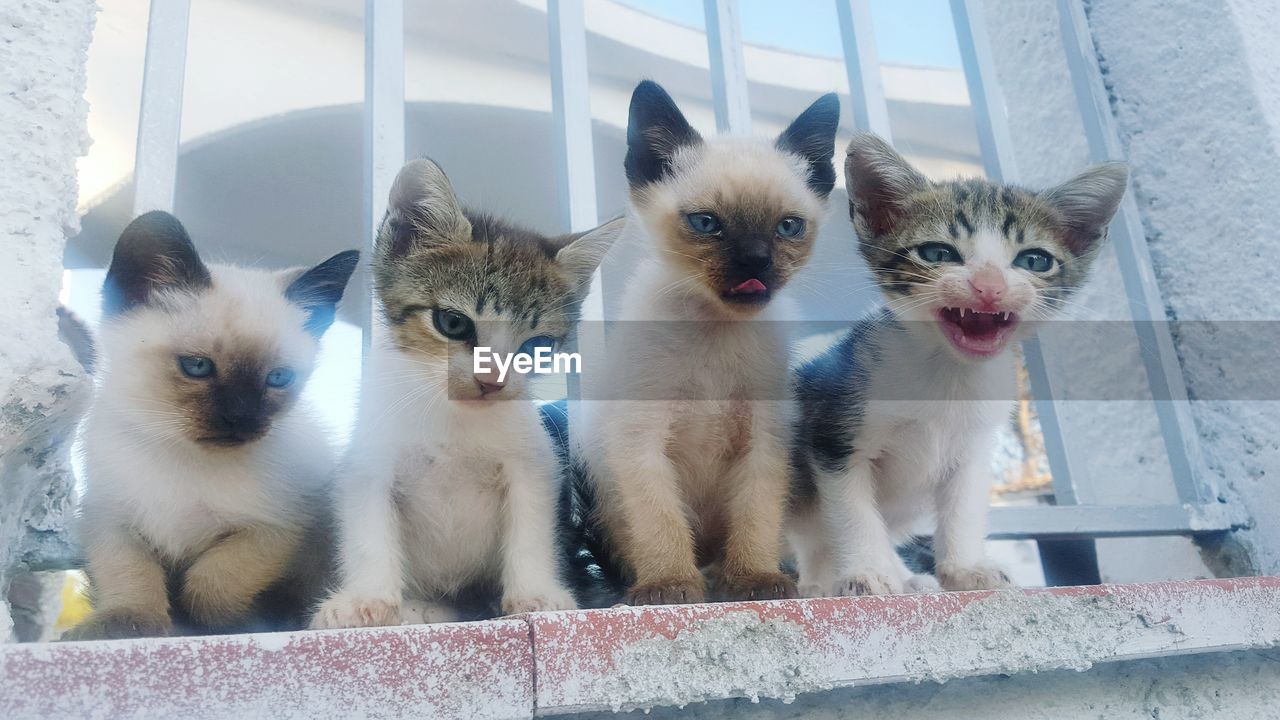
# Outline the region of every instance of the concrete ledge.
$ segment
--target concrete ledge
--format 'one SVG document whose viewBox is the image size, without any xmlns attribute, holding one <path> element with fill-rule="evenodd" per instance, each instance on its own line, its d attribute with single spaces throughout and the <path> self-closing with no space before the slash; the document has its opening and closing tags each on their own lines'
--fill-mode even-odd
<svg viewBox="0 0 1280 720">
<path fill-rule="evenodd" d="M 859 685 L 1090 668 L 1094 663 L 1183 654 L 1280 647 L 1280 577 L 1136 585 L 600 610 L 535 614 L 485 622 L 380 629 L 0 647 L 0 716 L 8 718 L 97 717 L 341 717 L 522 718 L 592 710 L 676 705 L 732 697 L 792 698 L 799 694 Z"/>
</svg>

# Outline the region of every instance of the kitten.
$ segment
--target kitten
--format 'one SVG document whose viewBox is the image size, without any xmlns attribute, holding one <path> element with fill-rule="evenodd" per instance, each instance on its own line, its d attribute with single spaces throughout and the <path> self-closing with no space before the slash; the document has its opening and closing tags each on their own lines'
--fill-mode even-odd
<svg viewBox="0 0 1280 720">
<path fill-rule="evenodd" d="M 788 405 L 786 399 L 789 338 L 784 329 L 791 310 L 777 295 L 809 258 L 835 177 L 832 161 L 839 109 L 835 94 L 822 97 L 800 115 L 775 142 L 735 137 L 700 138 L 662 87 L 645 80 L 635 90 L 631 101 L 625 169 L 631 192 L 631 210 L 640 231 L 658 252 L 629 281 L 599 382 L 616 401 L 583 403 L 588 417 L 577 450 L 590 495 L 598 499 L 591 515 L 607 542 L 602 564 L 619 563 L 630 586 L 625 597 L 630 604 L 700 603 L 707 594 L 702 568 L 713 570 L 714 596 L 726 599 L 793 597 L 795 583 L 780 571 L 781 534 L 787 490 Z M 584 396 L 603 397 L 588 387 Z"/>
<path fill-rule="evenodd" d="M 132 221 L 118 240 L 103 289 L 103 313 L 96 395 L 82 430 L 87 489 L 80 503 L 79 534 L 88 562 L 95 612 L 68 636 L 75 639 L 169 634 L 177 628 L 204 631 L 297 626 L 325 583 L 327 494 L 333 465 L 326 436 L 297 401 L 315 363 L 321 336 L 330 325 L 359 255 L 355 250 L 341 253 L 312 268 L 274 272 L 203 263 L 181 222 L 165 212 L 150 212 Z"/>
<path fill-rule="evenodd" d="M 1127 167 L 1121 164 L 1102 164 L 1052 189 L 1037 193 L 980 179 L 931 183 L 877 136 L 864 134 L 848 145 L 846 167 L 851 214 L 863 256 L 887 299 L 886 307 L 859 322 L 822 355 L 799 368 L 795 381 L 802 414 L 794 463 L 798 473 L 789 529 L 804 595 L 895 593 L 936 588 L 933 578 L 912 575 L 894 551 L 930 514 L 936 514 L 936 580 L 947 590 L 995 589 L 1010 584 L 1006 575 L 987 561 L 984 548 L 990 479 L 987 472 L 994 433 L 1007 420 L 1015 393 L 1015 358 L 1010 344 L 1027 335 L 1037 321 L 1048 319 L 1085 280 L 1126 187 Z"/>
<path fill-rule="evenodd" d="M 575 608 L 575 602 L 560 580 L 555 531 L 560 466 L 522 374 L 474 373 L 473 348 L 485 346 L 502 353 L 560 346 L 571 339 L 592 274 L 623 225 L 620 219 L 583 234 L 549 238 L 460 207 L 448 178 L 438 166 L 426 159 L 409 162 L 396 177 L 376 246 L 375 281 L 387 335 L 372 357 L 353 440 L 338 491 L 343 585 L 316 612 L 313 627 L 330 628 L 455 619 L 471 598 L 499 598 L 501 613 Z"/>
</svg>

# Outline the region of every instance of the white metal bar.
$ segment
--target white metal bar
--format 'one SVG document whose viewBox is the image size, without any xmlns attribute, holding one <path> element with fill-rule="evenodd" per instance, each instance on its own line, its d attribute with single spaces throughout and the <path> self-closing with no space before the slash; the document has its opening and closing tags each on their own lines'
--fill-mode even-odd
<svg viewBox="0 0 1280 720">
<path fill-rule="evenodd" d="M 1155 402 L 1155 408 L 1164 439 L 1175 485 L 1183 502 L 1213 502 L 1217 496 L 1203 459 L 1181 369 L 1171 335 L 1164 323 L 1164 304 L 1160 294 L 1134 194 L 1129 190 L 1111 226 L 1109 236 L 1116 251 L 1153 397 L 1171 400 Z M 1058 7 L 1065 51 L 1092 158 L 1095 162 L 1125 160 L 1083 8 L 1079 0 L 1059 0 Z"/>
<path fill-rule="evenodd" d="M 1089 539 L 1107 537 L 1135 537 L 1210 534 L 1232 530 L 1243 526 L 1247 520 L 1234 509 L 1219 503 L 1200 505 L 1115 506 L 1079 505 L 998 506 L 990 509 L 989 539 Z"/>
<path fill-rule="evenodd" d="M 368 234 L 366 242 L 366 257 L 372 257 L 373 246 L 395 176 L 405 161 L 405 93 L 404 12 L 403 0 L 365 0 L 364 185 L 364 226 Z M 378 323 L 374 322 L 372 288 L 361 295 L 364 306 L 361 314 L 365 329 L 363 336 L 366 355 L 371 347 Z"/>
<path fill-rule="evenodd" d="M 890 123 L 872 22 L 869 0 L 835 0 L 842 39 L 854 123 L 858 130 L 874 133 L 888 142 L 892 142 Z"/>
<path fill-rule="evenodd" d="M 999 86 L 989 40 L 983 20 L 981 0 L 951 0 L 951 7 L 985 171 L 991 180 L 1008 183 L 1017 182 L 1018 174 L 1002 95 Z M 1062 504 L 1089 503 L 1094 499 L 1084 463 L 1072 463 L 1072 454 L 1054 404 L 1055 395 L 1052 380 L 1045 364 L 1038 340 L 1024 342 L 1024 357 L 1032 387 L 1054 484 L 1055 497 Z"/>
<path fill-rule="evenodd" d="M 720 132 L 738 135 L 749 135 L 751 130 L 751 115 L 747 80 L 737 0 L 704 0 L 708 49 L 710 59 L 711 79 L 717 127 Z"/>
<path fill-rule="evenodd" d="M 153 0 L 150 7 L 136 150 L 133 212 L 135 216 L 151 210 L 173 211 L 177 164 L 179 151 L 190 5 L 190 0 Z"/>
</svg>

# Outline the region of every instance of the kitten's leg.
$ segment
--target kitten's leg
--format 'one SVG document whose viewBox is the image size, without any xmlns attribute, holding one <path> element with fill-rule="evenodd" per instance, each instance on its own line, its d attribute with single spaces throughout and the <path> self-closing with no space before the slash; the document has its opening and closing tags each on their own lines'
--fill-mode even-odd
<svg viewBox="0 0 1280 720">
<path fill-rule="evenodd" d="M 841 570 L 834 592 L 839 596 L 897 594 L 903 592 L 908 573 L 896 551 L 888 528 L 877 507 L 875 484 L 875 469 L 869 460 L 854 455 L 845 470 L 840 474 L 818 473 L 818 485 L 824 522 L 828 534 L 835 546 Z"/>
<path fill-rule="evenodd" d="M 780 554 L 782 543 L 782 523 L 786 510 L 788 483 L 788 468 L 785 444 L 773 431 L 782 426 L 774 408 L 764 403 L 756 403 L 751 412 L 746 454 L 734 464 L 726 483 L 728 526 L 720 592 L 727 600 L 763 600 L 796 597 L 796 585 L 792 579 L 780 571 Z"/>
<path fill-rule="evenodd" d="M 508 458 L 503 461 L 503 474 L 506 486 L 506 501 L 503 508 L 504 522 L 502 582 L 504 590 L 500 608 L 504 614 L 575 609 L 576 604 L 571 594 L 560 582 L 556 535 L 556 467 L 548 449 L 532 459 Z"/>
<path fill-rule="evenodd" d="M 799 579 L 797 591 L 800 597 L 825 597 L 830 595 L 835 582 L 835 564 L 828 538 L 824 530 L 816 498 L 803 506 L 793 509 L 787 519 L 787 536 L 796 561 Z"/>
<path fill-rule="evenodd" d="M 985 550 L 990 482 L 984 469 L 987 456 L 984 444 L 981 450 L 974 450 L 961 459 L 954 473 L 939 484 L 937 491 L 938 528 L 934 538 L 937 580 L 945 590 L 977 590 L 1009 587 L 1011 583 L 1006 574 L 987 560 Z"/>
<path fill-rule="evenodd" d="M 685 515 L 685 504 L 676 470 L 666 453 L 668 420 L 664 411 L 657 417 L 644 414 L 644 409 L 627 407 L 621 415 L 631 421 L 627 422 L 615 416 L 605 430 L 605 462 L 608 475 L 608 492 L 603 495 L 602 512 L 618 515 L 622 521 L 611 523 L 623 536 L 614 539 L 635 578 L 625 600 L 632 605 L 697 603 L 705 600 L 705 579 L 696 565 L 692 533 Z"/>
<path fill-rule="evenodd" d="M 88 560 L 87 570 L 91 580 L 94 610 L 91 616 L 64 634 L 63 639 L 80 640 L 169 635 L 173 630 L 166 588 L 165 572 L 153 551 L 132 531 L 103 518 L 87 508 L 82 520 L 81 537 Z"/>
<path fill-rule="evenodd" d="M 181 602 L 196 622 L 209 628 L 226 628 L 246 619 L 257 596 L 284 574 L 300 547 L 301 535 L 299 531 L 275 527 L 255 526 L 238 530 L 221 539 L 202 553 L 186 571 L 181 592 Z"/>
<path fill-rule="evenodd" d="M 352 474 L 342 478 L 338 490 L 338 518 L 341 531 L 339 550 L 342 580 L 341 589 L 321 604 L 312 619 L 311 627 L 315 629 L 400 625 L 404 577 L 399 513 L 393 499 L 394 474 L 390 468 L 375 465 L 381 472 Z"/>
</svg>

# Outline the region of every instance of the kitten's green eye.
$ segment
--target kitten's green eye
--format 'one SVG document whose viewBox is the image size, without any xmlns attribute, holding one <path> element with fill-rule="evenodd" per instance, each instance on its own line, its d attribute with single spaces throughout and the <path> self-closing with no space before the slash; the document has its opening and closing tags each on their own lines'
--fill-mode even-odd
<svg viewBox="0 0 1280 720">
<path fill-rule="evenodd" d="M 1044 273 L 1052 270 L 1056 261 L 1053 256 L 1044 251 L 1035 249 L 1031 249 L 1023 251 L 1016 256 L 1013 262 L 1013 266 L 1022 268 L 1035 273 Z"/>
<path fill-rule="evenodd" d="M 538 348 L 545 348 L 550 351 L 554 351 L 556 344 L 556 340 L 549 336 L 536 336 L 525 341 L 520 347 L 518 352 L 526 355 L 534 356 Z"/>
<path fill-rule="evenodd" d="M 924 261 L 931 264 L 961 263 L 962 259 L 958 250 L 951 245 L 936 242 L 922 244 L 916 248 L 917 255 Z"/>
<path fill-rule="evenodd" d="M 182 356 L 178 358 L 179 367 L 187 377 L 199 379 L 209 377 L 214 373 L 215 367 L 213 361 L 207 357 L 197 356 Z"/>
<path fill-rule="evenodd" d="M 266 384 L 270 387 L 279 389 L 287 387 L 294 382 L 296 375 L 294 371 L 288 368 L 281 367 L 270 370 L 266 377 Z"/>
<path fill-rule="evenodd" d="M 776 228 L 777 235 L 784 238 L 793 238 L 799 236 L 805 230 L 805 221 L 797 217 L 786 217 L 779 222 Z"/>
<path fill-rule="evenodd" d="M 719 233 L 722 229 L 722 223 L 720 219 L 709 213 L 692 213 L 685 216 L 688 225 L 695 233 L 709 235 Z"/>
<path fill-rule="evenodd" d="M 433 312 L 433 322 L 436 329 L 447 338 L 453 340 L 469 340 L 475 338 L 475 328 L 474 323 L 468 316 L 456 311 L 437 308 Z"/>
</svg>

